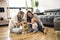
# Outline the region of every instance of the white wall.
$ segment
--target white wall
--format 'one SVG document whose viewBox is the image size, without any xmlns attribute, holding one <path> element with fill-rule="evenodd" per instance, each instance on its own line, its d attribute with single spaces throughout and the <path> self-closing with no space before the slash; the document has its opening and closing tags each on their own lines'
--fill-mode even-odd
<svg viewBox="0 0 60 40">
<path fill-rule="evenodd" d="M 6 7 L 6 1 L 4 0 L 2 1 L 0 1 L 0 7 L 4 7 L 5 8 L 5 12 L 0 12 L 0 17 L 4 17 L 2 18 L 7 19 L 7 14 L 6 10 L 7 12 Z"/>
<path fill-rule="evenodd" d="M 60 0 L 39 0 L 39 7 L 40 11 L 43 11 L 47 9 L 55 9 L 60 8 Z M 7 14 L 6 10 L 7 12 L 6 7 L 6 1 L 2 0 L 4 1 L 0 0 L 0 7 L 4 7 L 5 8 L 5 12 L 3 13 L 0 12 L 0 17 L 4 17 L 4 19 L 7 19 Z M 2 2 L 1 3 L 1 1 L 2 1 Z"/>
<path fill-rule="evenodd" d="M 48 9 L 56 9 L 60 8 L 60 0 L 39 0 L 39 7 L 42 11 Z"/>
</svg>

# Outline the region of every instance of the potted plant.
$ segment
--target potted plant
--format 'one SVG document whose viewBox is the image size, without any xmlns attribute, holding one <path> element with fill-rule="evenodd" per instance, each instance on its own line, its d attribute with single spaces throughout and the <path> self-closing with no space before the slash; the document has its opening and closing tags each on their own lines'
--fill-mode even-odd
<svg viewBox="0 0 60 40">
<path fill-rule="evenodd" d="M 35 6 L 38 8 L 39 3 L 37 2 L 39 1 L 35 1 Z"/>
<path fill-rule="evenodd" d="M 35 13 L 40 13 L 40 10 L 38 8 L 39 2 L 37 1 L 35 1 L 35 6 L 36 8 Z"/>
</svg>

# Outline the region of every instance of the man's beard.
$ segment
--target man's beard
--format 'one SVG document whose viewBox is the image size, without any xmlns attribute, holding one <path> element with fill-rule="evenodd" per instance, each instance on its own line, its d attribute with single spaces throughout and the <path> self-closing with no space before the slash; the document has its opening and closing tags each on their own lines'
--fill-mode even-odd
<svg viewBox="0 0 60 40">
<path fill-rule="evenodd" d="M 22 17 L 21 16 L 17 16 L 18 18 L 18 22 L 21 22 L 22 21 Z"/>
</svg>

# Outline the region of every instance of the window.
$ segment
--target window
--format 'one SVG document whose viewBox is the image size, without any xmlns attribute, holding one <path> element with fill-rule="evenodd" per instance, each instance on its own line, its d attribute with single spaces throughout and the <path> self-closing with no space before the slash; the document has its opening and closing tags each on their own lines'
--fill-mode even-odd
<svg viewBox="0 0 60 40">
<path fill-rule="evenodd" d="M 31 0 L 10 0 L 6 3 L 10 3 L 7 5 L 9 5 L 10 17 L 11 17 L 15 16 L 18 12 L 19 11 L 21 10 L 26 13 L 26 7 L 28 7 L 28 10 L 33 10 L 31 2 Z"/>
<path fill-rule="evenodd" d="M 25 7 L 25 0 L 9 0 L 9 7 Z"/>
<path fill-rule="evenodd" d="M 15 14 L 16 16 L 19 11 L 19 9 L 10 9 L 10 17 L 13 17 Z"/>
</svg>

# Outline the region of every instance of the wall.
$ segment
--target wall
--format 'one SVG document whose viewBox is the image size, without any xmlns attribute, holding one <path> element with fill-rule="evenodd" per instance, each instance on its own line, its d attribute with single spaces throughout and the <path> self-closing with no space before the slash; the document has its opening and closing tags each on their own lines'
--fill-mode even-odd
<svg viewBox="0 0 60 40">
<path fill-rule="evenodd" d="M 43 11 L 47 9 L 56 9 L 60 8 L 60 0 L 39 0 L 39 10 L 40 8 L 42 12 Z"/>
<path fill-rule="evenodd" d="M 41 12 L 42 10 L 42 12 L 47 9 L 56 9 L 60 8 L 60 0 L 39 0 L 39 8 Z M 0 17 L 4 17 L 4 19 L 7 19 L 7 14 L 6 10 L 7 12 L 6 7 L 6 1 L 4 0 L 0 0 L 0 7 L 4 7 L 5 8 L 5 12 L 4 13 L 0 13 Z"/>
<path fill-rule="evenodd" d="M 5 8 L 5 12 L 0 12 L 0 17 L 4 17 L 2 18 L 7 19 L 7 14 L 6 5 L 6 1 L 4 0 L 0 0 L 0 7 L 4 7 Z"/>
</svg>

